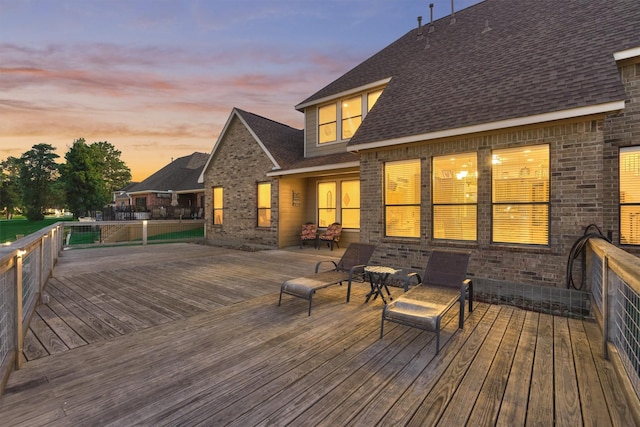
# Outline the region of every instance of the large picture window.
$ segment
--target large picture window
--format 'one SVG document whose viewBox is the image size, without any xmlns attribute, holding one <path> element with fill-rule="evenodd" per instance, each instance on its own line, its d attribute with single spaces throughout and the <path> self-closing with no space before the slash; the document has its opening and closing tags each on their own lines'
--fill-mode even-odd
<svg viewBox="0 0 640 427">
<path fill-rule="evenodd" d="M 409 160 L 407 161 L 390 162 L 385 164 L 384 196 L 385 210 L 385 235 L 395 237 L 420 237 L 420 160 Z"/>
<path fill-rule="evenodd" d="M 640 245 L 640 146 L 620 148 L 619 162 L 620 196 L 620 244 Z"/>
<path fill-rule="evenodd" d="M 360 228 L 360 180 L 355 180 L 351 181 L 341 181 L 341 196 L 340 200 L 341 206 L 341 223 L 343 228 L 356 229 Z"/>
<path fill-rule="evenodd" d="M 493 242 L 538 245 L 548 245 L 549 241 L 549 145 L 538 145 L 493 151 L 492 159 L 492 203 L 493 209 L 492 222 Z"/>
<path fill-rule="evenodd" d="M 213 225 L 223 225 L 223 187 L 213 187 Z"/>
<path fill-rule="evenodd" d="M 262 183 L 258 183 L 257 190 L 257 227 L 271 227 L 271 183 L 264 182 Z"/>
<path fill-rule="evenodd" d="M 433 239 L 445 239 L 475 241 L 477 237 L 477 153 L 466 153 L 457 155 L 433 157 L 432 193 L 433 223 Z"/>
<path fill-rule="evenodd" d="M 318 185 L 318 223 L 319 227 L 326 227 L 336 221 L 336 182 L 320 182 Z"/>
</svg>

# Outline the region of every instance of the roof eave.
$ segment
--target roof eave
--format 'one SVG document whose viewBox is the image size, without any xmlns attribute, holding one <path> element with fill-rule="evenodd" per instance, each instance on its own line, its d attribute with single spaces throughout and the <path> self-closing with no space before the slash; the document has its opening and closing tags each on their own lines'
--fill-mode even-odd
<svg viewBox="0 0 640 427">
<path fill-rule="evenodd" d="M 367 143 L 358 144 L 351 146 L 347 146 L 347 151 L 351 152 L 355 152 L 366 149 L 373 149 L 442 138 L 459 136 L 482 132 L 491 131 L 546 122 L 610 112 L 624 109 L 625 104 L 624 100 L 619 100 L 601 104 L 535 115 L 491 122 L 475 125 L 449 129 L 421 134 Z"/>
<path fill-rule="evenodd" d="M 640 47 L 634 47 L 636 48 L 628 49 L 623 51 L 615 52 L 614 55 L 614 59 L 617 61 L 640 57 Z"/>
</svg>

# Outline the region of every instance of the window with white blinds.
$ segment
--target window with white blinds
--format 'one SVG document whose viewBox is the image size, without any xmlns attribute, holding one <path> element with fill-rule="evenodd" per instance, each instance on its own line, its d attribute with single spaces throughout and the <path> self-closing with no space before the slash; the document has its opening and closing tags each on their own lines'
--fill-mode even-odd
<svg viewBox="0 0 640 427">
<path fill-rule="evenodd" d="M 433 239 L 444 239 L 474 241 L 477 239 L 477 153 L 466 153 L 454 155 L 433 157 L 432 195 L 433 223 Z"/>
<path fill-rule="evenodd" d="M 420 237 L 420 159 L 385 163 L 385 180 L 384 184 L 385 208 L 385 235 L 395 237 Z"/>
<path fill-rule="evenodd" d="M 549 147 L 547 144 L 492 151 L 492 204 L 493 208 L 492 223 L 492 242 L 507 243 L 537 245 L 549 245 Z"/>
<path fill-rule="evenodd" d="M 640 245 L 640 146 L 620 148 L 619 160 L 620 198 L 620 244 Z"/>
</svg>

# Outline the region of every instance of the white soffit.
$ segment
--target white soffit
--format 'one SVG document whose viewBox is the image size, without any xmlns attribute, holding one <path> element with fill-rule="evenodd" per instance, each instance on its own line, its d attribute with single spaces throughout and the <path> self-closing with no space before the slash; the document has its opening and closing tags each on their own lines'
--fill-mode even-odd
<svg viewBox="0 0 640 427">
<path fill-rule="evenodd" d="M 566 110 L 518 118 L 504 120 L 457 128 L 449 129 L 423 134 L 367 143 L 358 144 L 347 148 L 347 151 L 353 152 L 365 149 L 371 149 L 442 138 L 460 136 L 475 133 L 498 130 L 507 128 L 553 121 L 596 114 L 600 114 L 612 111 L 623 110 L 626 103 L 622 100 L 597 105 Z"/>
<path fill-rule="evenodd" d="M 635 47 L 637 48 L 634 48 L 614 53 L 614 59 L 617 61 L 628 59 L 636 57 L 640 57 L 640 47 Z"/>
</svg>

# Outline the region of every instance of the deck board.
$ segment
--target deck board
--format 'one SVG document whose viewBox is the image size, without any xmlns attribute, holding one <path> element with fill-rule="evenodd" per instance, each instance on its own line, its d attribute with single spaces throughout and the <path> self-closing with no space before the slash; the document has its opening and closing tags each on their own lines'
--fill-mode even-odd
<svg viewBox="0 0 640 427">
<path fill-rule="evenodd" d="M 554 377 L 555 413 L 556 423 L 560 426 L 574 426 L 583 424 L 582 415 L 580 411 L 580 400 L 575 368 L 572 351 L 571 340 L 569 333 L 568 323 L 568 319 L 559 317 L 554 317 Z"/>
<path fill-rule="evenodd" d="M 522 402 L 527 402 L 530 388 L 530 381 L 535 351 L 538 323 L 538 313 L 532 312 L 526 312 L 523 327 L 521 331 L 517 348 L 511 368 L 508 372 L 509 376 L 505 392 L 501 400 L 500 410 L 496 425 L 501 427 L 524 426 L 526 419 L 526 406 Z"/>
<path fill-rule="evenodd" d="M 350 304 L 345 303 L 346 287 L 333 286 L 314 295 L 312 316 L 307 316 L 307 301 L 286 295 L 278 307 L 279 285 L 288 278 L 310 274 L 319 260 L 335 259 L 341 250 L 285 250 L 250 253 L 220 248 L 181 244 L 142 248 L 111 248 L 64 252 L 45 290 L 51 295 L 49 305 L 38 307 L 26 346 L 35 348 L 31 359 L 10 376 L 5 395 L 0 398 L 0 418 L 13 426 L 124 425 L 328 425 L 554 425 L 581 423 L 585 425 L 632 425 L 633 421 L 610 363 L 602 358 L 599 328 L 593 322 L 564 319 L 505 306 L 476 303 L 474 312 L 466 316 L 464 329 L 457 330 L 457 307 L 443 317 L 441 352 L 435 353 L 435 334 L 394 324 L 386 324 L 384 337 L 380 340 L 381 301 L 364 302 L 368 284 L 354 284 Z M 38 332 L 47 345 L 37 350 Z M 391 288 L 395 296 L 403 290 Z"/>
<path fill-rule="evenodd" d="M 522 328 L 525 317 L 525 311 L 515 310 L 509 322 L 508 330 L 506 330 L 482 387 L 472 411 L 468 420 L 468 425 L 484 425 L 493 424 L 497 418 L 504 395 L 508 379 L 509 373 L 513 367 L 513 362 L 518 343 L 518 339 L 521 335 Z"/>
<path fill-rule="evenodd" d="M 527 409 L 526 422 L 526 426 L 545 426 L 554 425 L 554 400 L 553 355 L 554 349 L 553 336 L 553 317 L 541 315 L 539 317 L 538 330 L 530 389 Z"/>
</svg>

